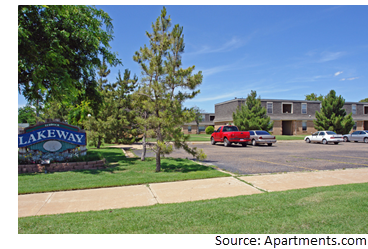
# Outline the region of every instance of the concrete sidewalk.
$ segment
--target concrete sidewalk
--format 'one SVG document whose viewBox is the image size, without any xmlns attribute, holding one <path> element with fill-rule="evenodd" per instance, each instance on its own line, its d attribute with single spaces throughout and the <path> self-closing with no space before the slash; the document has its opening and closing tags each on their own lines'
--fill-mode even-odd
<svg viewBox="0 0 368 249">
<path fill-rule="evenodd" d="M 237 177 L 226 177 L 207 179 L 160 183 L 156 183 L 144 185 L 128 186 L 83 190 L 52 192 L 36 194 L 18 195 L 18 217 L 76 212 L 144 206 L 167 203 L 174 203 L 245 195 L 260 194 L 264 191 L 282 191 L 286 190 L 355 183 L 361 183 L 368 182 L 368 168 L 327 171 L 307 172 L 260 175 Z"/>
</svg>

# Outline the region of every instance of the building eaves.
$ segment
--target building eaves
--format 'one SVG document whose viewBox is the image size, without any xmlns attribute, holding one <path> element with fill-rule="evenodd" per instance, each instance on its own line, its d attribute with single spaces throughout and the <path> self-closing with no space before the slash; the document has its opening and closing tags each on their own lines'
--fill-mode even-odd
<svg viewBox="0 0 368 249">
<path fill-rule="evenodd" d="M 308 103 L 321 103 L 321 101 L 317 101 L 303 100 L 299 100 L 281 99 L 261 99 L 261 101 L 266 102 L 291 102 Z M 215 106 L 217 105 L 228 104 L 226 103 L 236 102 L 241 101 L 239 102 L 246 101 L 246 98 L 237 98 L 235 99 L 230 100 L 223 102 L 222 102 L 215 104 Z M 357 103 L 361 103 L 363 102 L 359 102 Z M 351 103 L 353 103 L 352 101 Z"/>
</svg>

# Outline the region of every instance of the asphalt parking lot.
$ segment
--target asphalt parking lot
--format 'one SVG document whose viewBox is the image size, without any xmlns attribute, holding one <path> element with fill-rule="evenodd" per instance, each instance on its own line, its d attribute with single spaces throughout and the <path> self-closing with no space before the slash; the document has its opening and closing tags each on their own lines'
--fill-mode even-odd
<svg viewBox="0 0 368 249">
<path fill-rule="evenodd" d="M 360 143 L 341 143 L 337 145 L 331 144 L 326 145 L 320 144 L 308 144 L 303 141 L 279 141 L 272 146 L 263 145 L 242 147 L 238 145 L 232 145 L 232 147 L 224 147 L 223 144 L 210 145 L 210 143 L 191 143 L 191 146 L 203 149 L 207 155 L 207 159 L 203 162 L 214 165 L 224 170 L 239 174 L 254 174 L 304 171 L 327 170 L 350 168 L 368 167 L 368 144 Z M 182 150 L 176 150 L 168 156 L 176 158 L 185 158 L 192 159 L 191 155 Z M 141 150 L 135 150 L 134 153 L 139 156 L 141 155 Z M 149 157 L 154 156 L 153 152 L 148 151 L 147 156 Z"/>
</svg>

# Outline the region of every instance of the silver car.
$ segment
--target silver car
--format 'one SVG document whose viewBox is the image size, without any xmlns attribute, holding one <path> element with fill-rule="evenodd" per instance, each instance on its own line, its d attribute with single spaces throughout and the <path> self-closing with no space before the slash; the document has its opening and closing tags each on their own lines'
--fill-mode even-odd
<svg viewBox="0 0 368 249">
<path fill-rule="evenodd" d="M 251 142 L 250 143 L 254 146 L 256 146 L 258 144 L 267 144 L 268 146 L 272 146 L 273 143 L 276 143 L 276 139 L 275 136 L 271 135 L 266 131 L 258 130 L 251 130 L 253 131 L 249 131 L 250 135 Z"/>
<path fill-rule="evenodd" d="M 364 130 L 362 131 L 355 131 L 352 133 L 351 134 L 347 134 L 343 135 L 344 141 L 347 142 L 353 141 L 356 142 L 363 142 L 368 143 L 368 130 Z"/>
</svg>

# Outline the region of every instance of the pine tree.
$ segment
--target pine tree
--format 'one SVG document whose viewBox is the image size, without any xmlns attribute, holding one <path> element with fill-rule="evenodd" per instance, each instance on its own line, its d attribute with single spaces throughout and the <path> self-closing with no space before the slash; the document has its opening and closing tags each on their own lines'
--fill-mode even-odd
<svg viewBox="0 0 368 249">
<path fill-rule="evenodd" d="M 148 103 L 152 100 L 151 99 L 144 95 L 140 94 L 140 89 L 137 90 L 139 91 L 134 92 L 132 96 L 132 102 L 133 110 L 136 116 L 135 115 L 135 120 L 138 125 L 137 128 L 138 133 L 142 134 L 142 146 L 141 161 L 145 161 L 146 153 L 147 142 L 147 138 L 151 136 L 154 136 L 154 132 L 150 129 L 151 126 L 148 117 L 153 114 L 152 113 L 152 107 L 150 111 L 149 108 L 151 105 Z"/>
<path fill-rule="evenodd" d="M 339 134 L 344 134 L 349 133 L 354 124 L 353 117 L 352 119 L 352 114 L 346 115 L 346 111 L 343 108 L 345 101 L 341 95 L 337 97 L 335 91 L 331 90 L 328 95 L 325 96 L 322 102 L 322 107 L 320 112 L 316 111 L 316 119 L 313 121 L 315 129 L 320 130 L 328 130 L 333 131 Z"/>
<path fill-rule="evenodd" d="M 238 108 L 233 114 L 233 121 L 235 125 L 238 129 L 242 131 L 253 130 L 262 130 L 269 131 L 273 126 L 273 122 L 270 121 L 270 117 L 266 115 L 266 108 L 261 106 L 261 100 L 257 95 L 256 91 L 252 90 L 250 94 L 247 96 L 245 104 Z"/>
<path fill-rule="evenodd" d="M 105 142 L 107 128 L 107 124 L 108 117 L 112 115 L 112 109 L 108 100 L 110 93 L 108 91 L 112 89 L 108 86 L 107 76 L 110 74 L 110 70 L 108 70 L 104 60 L 102 64 L 99 68 L 98 72 L 97 72 L 100 77 L 97 83 L 97 88 L 98 92 L 101 97 L 101 104 L 99 109 L 95 110 L 92 108 L 88 108 L 89 112 L 93 114 L 88 116 L 88 117 L 84 122 L 85 127 L 89 132 L 88 137 L 89 143 L 99 149 L 101 145 Z"/>
<path fill-rule="evenodd" d="M 137 131 L 137 124 L 135 121 L 135 113 L 132 111 L 131 94 L 135 89 L 138 79 L 135 75 L 133 79 L 130 79 L 130 71 L 126 68 L 123 79 L 119 70 L 116 83 L 110 84 L 106 78 L 110 72 L 104 62 L 103 64 L 99 69 L 98 74 L 100 77 L 98 81 L 98 89 L 102 99 L 101 106 L 97 113 L 90 109 L 89 109 L 92 114 L 84 123 L 88 130 L 90 131 L 89 138 L 90 143 L 98 148 L 104 143 L 130 143 L 134 142 L 139 134 Z"/>
<path fill-rule="evenodd" d="M 181 55 L 184 51 L 184 43 L 183 28 L 175 24 L 170 32 L 171 18 L 166 16 L 166 8 L 163 7 L 161 14 L 152 25 L 153 32 L 145 32 L 149 39 L 149 46 L 145 46 L 135 53 L 133 59 L 140 64 L 144 78 L 142 78 L 142 84 L 137 94 L 147 97 L 149 101 L 146 101 L 145 110 L 152 114 L 147 117 L 146 122 L 150 125 L 149 129 L 153 134 L 157 142 L 152 148 L 156 155 L 156 172 L 161 171 L 161 156 L 173 152 L 173 147 L 182 148 L 197 158 L 205 157 L 203 151 L 197 151 L 196 148 L 190 148 L 186 142 L 189 137 L 183 134 L 181 126 L 185 123 L 194 120 L 194 112 L 190 110 L 184 109 L 182 105 L 185 100 L 194 98 L 199 92 L 196 88 L 202 81 L 202 76 L 201 72 L 192 75 L 195 66 L 184 69 L 182 68 Z"/>
<path fill-rule="evenodd" d="M 127 68 L 122 79 L 120 71 L 118 72 L 117 81 L 113 84 L 107 86 L 108 90 L 105 95 L 105 99 L 106 105 L 110 110 L 110 114 L 106 121 L 106 136 L 105 141 L 109 143 L 120 143 L 129 144 L 135 141 L 139 133 L 137 130 L 138 125 L 135 120 L 135 114 L 133 109 L 131 93 L 135 90 L 138 79 L 134 74 L 133 80 L 129 78 L 131 73 Z"/>
</svg>

